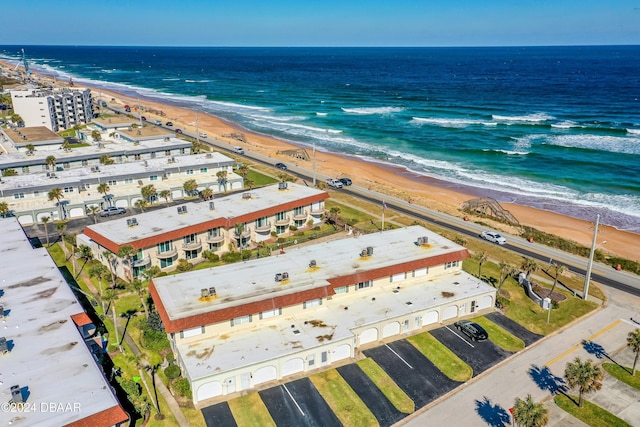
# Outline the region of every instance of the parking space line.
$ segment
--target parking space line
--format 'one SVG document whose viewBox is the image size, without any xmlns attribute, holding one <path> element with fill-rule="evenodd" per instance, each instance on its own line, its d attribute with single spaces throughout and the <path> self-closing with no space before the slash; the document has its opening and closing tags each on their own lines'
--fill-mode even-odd
<svg viewBox="0 0 640 427">
<path fill-rule="evenodd" d="M 583 346 L 583 341 L 589 342 L 613 328 L 623 321 L 619 319 L 609 325 L 594 334 L 588 338 L 573 346 L 568 349 L 564 352 L 548 362 L 544 366 L 548 367 L 552 365 L 558 361 L 579 348 Z"/>
<path fill-rule="evenodd" d="M 455 335 L 457 336 L 464 342 L 468 345 L 473 348 L 475 348 L 475 346 L 470 343 L 455 331 L 450 328 L 447 326 L 444 327 L 447 329 Z"/>
<path fill-rule="evenodd" d="M 305 416 L 305 414 L 292 395 L 289 391 L 285 384 L 282 385 L 282 386 L 285 390 L 295 405 L 302 415 L 303 416 Z"/>
<path fill-rule="evenodd" d="M 392 352 L 402 361 L 411 369 L 415 369 L 404 359 L 395 351 L 386 344 L 384 345 Z"/>
</svg>

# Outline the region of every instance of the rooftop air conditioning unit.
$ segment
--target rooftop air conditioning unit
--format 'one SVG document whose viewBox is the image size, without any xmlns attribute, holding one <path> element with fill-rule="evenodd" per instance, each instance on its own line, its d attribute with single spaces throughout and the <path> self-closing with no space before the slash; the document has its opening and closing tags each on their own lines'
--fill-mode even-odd
<svg viewBox="0 0 640 427">
<path fill-rule="evenodd" d="M 23 403 L 24 402 L 22 394 L 22 392 L 19 385 L 15 385 L 10 388 L 11 392 L 11 399 L 12 403 L 17 404 Z"/>
<path fill-rule="evenodd" d="M 210 201 L 209 204 L 209 209 L 211 210 L 215 210 L 215 203 L 212 201 Z"/>
<path fill-rule="evenodd" d="M 367 249 L 362 249 L 362 250 L 360 254 L 361 257 L 366 257 L 367 255 Z"/>
<path fill-rule="evenodd" d="M 213 157 L 212 153 L 207 153 L 206 156 L 206 158 L 211 158 Z"/>
<path fill-rule="evenodd" d="M 371 246 L 369 246 L 366 248 L 367 256 L 372 256 L 373 254 L 373 247 Z"/>
<path fill-rule="evenodd" d="M 47 175 L 48 178 L 52 179 L 56 178 L 56 176 L 55 172 L 48 172 Z"/>
<path fill-rule="evenodd" d="M 418 245 L 424 245 L 428 244 L 428 237 L 426 236 L 421 236 L 423 237 L 418 237 L 417 241 Z"/>
<path fill-rule="evenodd" d="M 201 297 L 204 298 L 209 297 L 210 293 L 208 288 L 202 288 L 201 291 Z"/>
<path fill-rule="evenodd" d="M 0 305 L 0 319 L 4 319 L 5 315 L 4 317 L 4 306 L 2 305 Z"/>
<path fill-rule="evenodd" d="M 178 206 L 177 209 L 178 214 L 183 214 L 187 213 L 187 206 Z"/>
<path fill-rule="evenodd" d="M 208 290 L 210 296 L 216 296 L 217 294 L 215 287 L 210 287 Z"/>
<path fill-rule="evenodd" d="M 317 265 L 316 260 L 311 260 L 309 264 L 309 267 L 312 268 L 316 267 Z"/>
<path fill-rule="evenodd" d="M 286 182 L 279 182 L 278 185 L 278 189 L 281 190 L 286 190 L 288 186 L 288 183 Z"/>
<path fill-rule="evenodd" d="M 91 167 L 91 172 L 98 172 L 100 171 L 99 166 L 95 166 Z"/>
<path fill-rule="evenodd" d="M 242 194 L 242 199 L 251 199 L 252 197 L 251 193 L 247 192 L 246 192 Z"/>
<path fill-rule="evenodd" d="M 131 218 L 127 219 L 127 224 L 129 227 L 133 227 L 138 225 L 137 219 L 135 218 Z"/>
<path fill-rule="evenodd" d="M 8 345 L 7 341 L 5 337 L 0 337 L 0 353 L 8 353 L 9 349 L 8 350 Z"/>
<path fill-rule="evenodd" d="M 147 167 L 148 167 L 148 161 L 146 160 L 144 160 L 144 166 Z"/>
<path fill-rule="evenodd" d="M 282 275 L 282 280 L 287 280 L 289 279 L 289 275 L 288 272 L 283 272 Z"/>
<path fill-rule="evenodd" d="M 281 282 L 283 280 L 283 276 L 282 273 L 277 273 L 275 276 L 275 281 L 277 282 Z"/>
</svg>

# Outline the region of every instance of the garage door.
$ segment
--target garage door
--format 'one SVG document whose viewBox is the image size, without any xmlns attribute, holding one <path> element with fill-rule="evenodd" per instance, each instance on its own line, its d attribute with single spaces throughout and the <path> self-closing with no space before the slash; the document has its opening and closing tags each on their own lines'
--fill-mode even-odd
<svg viewBox="0 0 640 427">
<path fill-rule="evenodd" d="M 283 368 L 282 377 L 294 374 L 303 371 L 304 363 L 302 358 L 289 359 L 284 365 Z"/>
<path fill-rule="evenodd" d="M 479 300 L 477 309 L 482 309 L 491 308 L 493 305 L 493 297 L 490 295 L 486 295 Z"/>
<path fill-rule="evenodd" d="M 198 387 L 196 401 L 200 401 L 214 397 L 222 395 L 222 383 L 218 381 L 211 381 L 213 382 L 206 383 Z"/>
<path fill-rule="evenodd" d="M 72 218 L 84 217 L 85 215 L 85 210 L 82 208 L 72 208 L 69 213 L 69 217 Z"/>
<path fill-rule="evenodd" d="M 384 338 L 399 334 L 400 332 L 400 323 L 398 322 L 394 322 L 384 326 L 382 333 L 382 337 Z"/>
<path fill-rule="evenodd" d="M 23 215 L 19 217 L 18 216 L 18 220 L 21 225 L 29 225 L 33 224 L 33 217 L 30 215 Z M 53 215 L 45 215 L 43 216 L 48 216 L 53 219 Z"/>
<path fill-rule="evenodd" d="M 116 207 L 121 207 L 126 208 L 128 207 L 127 202 L 127 200 L 117 200 L 115 204 Z M 135 202 L 133 200 L 132 202 L 132 206 L 133 206 Z M 140 198 L 136 199 L 139 200 L 139 199 Z"/>
<path fill-rule="evenodd" d="M 432 311 L 423 315 L 422 320 L 422 324 L 423 326 L 438 322 L 438 312 L 436 311 Z"/>
<path fill-rule="evenodd" d="M 276 379 L 276 370 L 275 366 L 266 366 L 259 369 L 253 373 L 253 381 L 254 385 L 260 384 L 266 382 Z"/>
<path fill-rule="evenodd" d="M 333 351 L 332 358 L 332 362 L 334 362 L 338 360 L 342 360 L 351 357 L 351 346 L 347 344 L 344 344 L 339 346 Z"/>
<path fill-rule="evenodd" d="M 171 196 L 173 200 L 178 199 L 179 199 L 183 198 L 183 194 L 182 190 L 172 190 Z"/>
<path fill-rule="evenodd" d="M 378 338 L 378 332 L 376 328 L 371 328 L 364 331 L 359 335 L 359 339 L 360 345 L 376 341 Z"/>
<path fill-rule="evenodd" d="M 454 305 L 448 307 L 444 309 L 443 314 L 443 320 L 454 318 L 458 316 L 458 307 Z"/>
</svg>

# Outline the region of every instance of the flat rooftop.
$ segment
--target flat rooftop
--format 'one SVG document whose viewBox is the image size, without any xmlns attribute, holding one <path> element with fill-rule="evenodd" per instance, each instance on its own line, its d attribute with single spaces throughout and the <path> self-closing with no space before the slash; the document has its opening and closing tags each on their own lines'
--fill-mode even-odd
<svg viewBox="0 0 640 427">
<path fill-rule="evenodd" d="M 118 402 L 71 317 L 84 312 L 81 306 L 45 249 L 33 249 L 16 218 L 0 219 L 0 252 L 2 256 L 2 268 L 0 305 L 3 305 L 5 317 L 0 333 L 10 344 L 10 352 L 0 356 L 0 392 L 2 401 L 7 402 L 11 400 L 10 386 L 19 385 L 26 403 L 31 410 L 5 413 L 2 417 L 3 423 L 21 426 L 61 426 L 93 416 L 100 417 L 121 410 Z M 42 410 L 52 405 L 72 409 Z M 90 425 L 112 425 L 99 422 L 96 417 Z"/>
<path fill-rule="evenodd" d="M 134 227 L 129 227 L 125 218 L 120 218 L 86 227 L 114 243 L 122 245 L 135 241 L 161 235 L 198 224 L 218 219 L 237 218 L 247 214 L 290 203 L 309 197 L 326 194 L 325 191 L 289 182 L 286 190 L 278 190 L 278 184 L 213 199 L 214 210 L 210 210 L 209 203 L 187 203 L 181 206 L 186 207 L 187 213 L 179 214 L 175 206 L 135 215 L 138 225 Z M 251 193 L 251 198 L 243 198 L 243 194 Z"/>
<path fill-rule="evenodd" d="M 5 191 L 39 188 L 50 188 L 70 186 L 75 186 L 79 183 L 84 182 L 107 181 L 113 179 L 123 179 L 127 177 L 137 177 L 147 174 L 151 175 L 156 174 L 160 176 L 165 173 L 183 171 L 188 168 L 212 167 L 219 165 L 231 165 L 236 164 L 234 160 L 218 152 L 206 154 L 156 158 L 127 163 L 117 163 L 110 165 L 98 165 L 98 171 L 94 171 L 90 166 L 71 169 L 55 172 L 53 178 L 46 172 L 3 177 L 0 186 L 0 190 Z M 168 162 L 172 159 L 172 164 Z"/>
<path fill-rule="evenodd" d="M 361 293 L 353 292 L 339 295 L 326 304 L 295 316 L 269 318 L 252 323 L 253 328 L 235 330 L 231 327 L 220 337 L 197 336 L 180 340 L 177 344 L 177 349 L 191 380 L 208 377 L 217 373 L 280 358 L 299 353 L 301 348 L 308 349 L 325 345 L 327 340 L 336 341 L 355 338 L 354 328 L 378 324 L 386 319 L 418 313 L 423 314 L 431 308 L 495 291 L 493 287 L 466 273 L 462 272 L 452 277 L 440 277 L 433 280 L 424 275 L 424 283 L 417 283 L 397 291 L 387 288 L 373 288 Z M 446 298 L 441 295 L 443 291 L 453 292 L 454 296 Z"/>
<path fill-rule="evenodd" d="M 3 128 L 2 130 L 11 141 L 17 145 L 22 145 L 48 142 L 53 143 L 63 143 L 64 139 L 49 129 L 43 126 L 32 126 L 34 127 L 11 128 L 12 127 Z"/>
<path fill-rule="evenodd" d="M 330 279 L 342 277 L 454 252 L 466 251 L 466 249 L 420 226 L 412 226 L 405 228 L 341 239 L 286 250 L 285 254 L 279 253 L 270 257 L 153 279 L 153 283 L 170 320 L 186 318 L 280 296 L 304 291 L 328 285 Z M 218 297 L 210 301 L 200 301 L 201 289 L 215 287 Z M 275 281 L 275 274 L 288 272 L 289 279 L 286 283 Z M 428 245 L 417 245 L 417 237 L 428 236 Z M 362 257 L 361 252 L 368 247 L 374 248 L 372 256 Z M 309 268 L 312 260 L 316 261 L 316 268 Z"/>
<path fill-rule="evenodd" d="M 154 138 L 170 136 L 175 136 L 176 133 L 161 127 L 149 125 L 144 125 L 146 126 L 128 129 L 118 129 L 117 132 L 123 135 L 132 140 L 143 139 L 152 137 Z"/>
</svg>

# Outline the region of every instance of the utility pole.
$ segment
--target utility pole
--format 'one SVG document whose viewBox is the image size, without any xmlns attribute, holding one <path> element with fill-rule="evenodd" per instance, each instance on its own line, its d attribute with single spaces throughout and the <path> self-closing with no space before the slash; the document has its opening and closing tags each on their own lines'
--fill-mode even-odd
<svg viewBox="0 0 640 427">
<path fill-rule="evenodd" d="M 586 272 L 583 293 L 583 299 L 586 301 L 588 298 L 588 293 L 593 263 L 593 260 L 596 247 L 596 241 L 598 232 L 599 220 L 599 213 L 596 218 L 592 243 L 589 260 Z"/>
<path fill-rule="evenodd" d="M 313 157 L 313 185 L 315 188 L 316 184 L 316 154 L 315 143 L 314 141 L 313 148 L 313 153 L 312 151 Z"/>
</svg>

